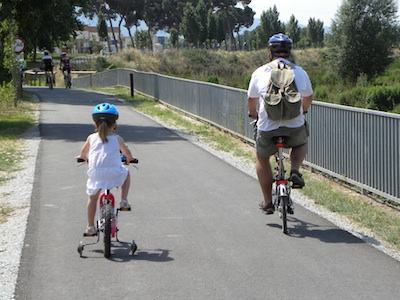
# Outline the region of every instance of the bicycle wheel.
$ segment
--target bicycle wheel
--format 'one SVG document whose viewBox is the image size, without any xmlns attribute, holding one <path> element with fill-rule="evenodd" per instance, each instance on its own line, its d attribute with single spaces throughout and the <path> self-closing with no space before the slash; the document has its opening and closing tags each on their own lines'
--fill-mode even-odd
<svg viewBox="0 0 400 300">
<path fill-rule="evenodd" d="M 53 78 L 51 72 L 49 75 L 49 89 L 53 89 Z"/>
<path fill-rule="evenodd" d="M 111 215 L 112 209 L 111 205 L 107 204 L 106 205 L 105 211 L 104 230 L 104 255 L 106 258 L 110 257 L 111 253 L 111 225 L 112 227 L 111 220 Z"/>
<path fill-rule="evenodd" d="M 282 196 L 280 200 L 281 206 L 281 210 L 282 226 L 282 230 L 284 234 L 287 234 L 287 210 L 288 200 L 287 196 Z"/>
</svg>

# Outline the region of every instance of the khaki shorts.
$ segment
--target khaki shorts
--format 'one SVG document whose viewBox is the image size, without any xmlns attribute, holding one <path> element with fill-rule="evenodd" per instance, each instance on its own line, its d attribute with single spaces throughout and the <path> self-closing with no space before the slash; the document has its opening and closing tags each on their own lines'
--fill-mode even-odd
<svg viewBox="0 0 400 300">
<path fill-rule="evenodd" d="M 307 144 L 309 133 L 309 127 L 307 123 L 302 126 L 297 128 L 293 128 L 281 127 L 275 130 L 269 131 L 268 132 L 262 131 L 257 131 L 256 138 L 256 150 L 258 155 L 265 157 L 269 157 L 277 152 L 277 148 L 274 143 L 272 139 L 275 137 L 281 136 L 290 137 L 285 143 L 285 148 L 291 148 Z"/>
</svg>

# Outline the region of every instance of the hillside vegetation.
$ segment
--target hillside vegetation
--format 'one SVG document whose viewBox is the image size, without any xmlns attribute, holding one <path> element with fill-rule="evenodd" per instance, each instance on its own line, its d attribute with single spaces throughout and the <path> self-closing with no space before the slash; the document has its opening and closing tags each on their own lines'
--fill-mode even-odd
<svg viewBox="0 0 400 300">
<path fill-rule="evenodd" d="M 99 71 L 106 69 L 121 67 L 131 68 L 140 71 L 154 72 L 166 75 L 215 83 L 238 88 L 246 89 L 252 73 L 256 68 L 268 62 L 268 50 L 230 52 L 222 50 L 217 51 L 196 49 L 190 50 L 168 50 L 159 53 L 143 52 L 133 49 L 129 49 L 112 56 L 97 58 L 95 68 Z M 328 48 L 316 49 L 294 50 L 294 62 L 303 67 L 309 75 L 313 84 L 315 100 L 357 107 L 396 113 L 400 113 L 400 60 L 398 51 L 393 60 L 384 73 L 369 80 L 364 75 L 360 75 L 356 83 L 350 83 L 340 79 L 329 60 L 330 54 Z"/>
</svg>

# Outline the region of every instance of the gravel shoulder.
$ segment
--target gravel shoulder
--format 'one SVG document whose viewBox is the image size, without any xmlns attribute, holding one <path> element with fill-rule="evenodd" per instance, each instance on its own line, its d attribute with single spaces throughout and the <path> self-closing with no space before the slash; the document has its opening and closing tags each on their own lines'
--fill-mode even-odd
<svg viewBox="0 0 400 300">
<path fill-rule="evenodd" d="M 23 147 L 22 151 L 26 159 L 21 162 L 21 170 L 13 173 L 11 178 L 4 185 L 0 186 L 0 203 L 5 204 L 12 208 L 12 212 L 7 218 L 6 222 L 0 223 L 0 300 L 5 300 L 14 299 L 15 286 L 17 279 L 22 249 L 24 241 L 31 200 L 35 171 L 36 161 L 40 143 L 40 136 L 39 129 L 36 127 L 23 138 Z M 316 205 L 309 199 L 297 191 L 292 191 L 293 199 L 295 203 L 302 206 L 320 216 L 328 220 L 340 228 L 345 230 L 400 262 L 400 253 L 390 248 L 385 242 L 375 239 L 371 233 L 357 227 L 349 221 L 338 215 Z M 215 150 L 208 142 L 194 135 L 183 132 L 155 119 L 159 123 L 168 128 L 189 141 L 203 148 L 214 155 L 237 168 L 252 177 L 257 179 L 254 164 L 242 160 L 229 154 Z"/>
</svg>

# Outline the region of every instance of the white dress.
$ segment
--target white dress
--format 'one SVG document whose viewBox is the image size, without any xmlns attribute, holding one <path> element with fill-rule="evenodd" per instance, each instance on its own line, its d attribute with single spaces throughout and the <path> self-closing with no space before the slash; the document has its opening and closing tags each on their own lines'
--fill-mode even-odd
<svg viewBox="0 0 400 300">
<path fill-rule="evenodd" d="M 111 189 L 122 185 L 127 177 L 128 171 L 126 167 L 122 165 L 120 157 L 120 149 L 118 139 L 118 135 L 113 134 L 107 136 L 108 142 L 103 144 L 99 135 L 94 133 L 90 140 L 90 147 L 88 157 L 89 168 L 87 172 L 88 176 L 87 185 L 87 195 L 94 195 L 100 189 Z"/>
</svg>

